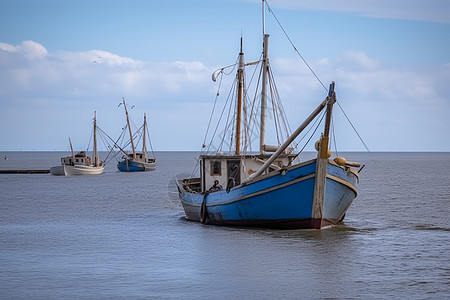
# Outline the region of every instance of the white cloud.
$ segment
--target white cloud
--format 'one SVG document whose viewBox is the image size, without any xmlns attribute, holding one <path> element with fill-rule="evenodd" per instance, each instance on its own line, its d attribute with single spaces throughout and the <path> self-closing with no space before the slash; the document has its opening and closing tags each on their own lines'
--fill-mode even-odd
<svg viewBox="0 0 450 300">
<path fill-rule="evenodd" d="M 332 81 L 336 82 L 338 100 L 361 133 L 372 150 L 405 150 L 409 151 L 420 150 L 424 151 L 433 149 L 450 150 L 450 144 L 439 137 L 446 135 L 446 128 L 450 128 L 450 121 L 447 116 L 450 106 L 449 90 L 445 82 L 450 81 L 450 73 L 447 65 L 437 66 L 400 66 L 386 65 L 362 52 L 349 51 L 334 59 L 330 58 L 324 58 L 310 64 L 326 86 Z M 288 96 L 284 98 L 285 109 L 297 123 L 303 119 L 295 120 L 298 115 L 291 112 L 302 112 L 302 118 L 313 109 L 315 104 L 323 98 L 325 92 L 312 74 L 305 74 L 306 67 L 301 68 L 298 60 L 272 60 L 272 67 L 281 71 L 277 80 L 280 94 Z M 346 145 L 353 145 L 363 151 L 362 144 L 353 144 L 346 135 L 344 139 Z M 351 136 L 352 130 L 348 125 L 347 130 Z M 352 150 L 351 146 L 345 150 Z"/>
<path fill-rule="evenodd" d="M 72 95 L 76 97 L 89 97 L 94 96 L 109 97 L 122 95 L 133 96 L 151 95 L 166 96 L 175 93 L 179 93 L 184 90 L 190 90 L 197 85 L 205 83 L 210 72 L 201 62 L 182 62 L 178 61 L 157 63 L 140 61 L 99 50 L 93 50 L 81 52 L 62 52 L 48 53 L 44 46 L 32 41 L 27 41 L 18 46 L 0 43 L 0 54 L 4 63 L 0 72 L 4 88 L 0 93 L 5 99 L 26 94 L 31 91 L 36 97 L 40 97 L 44 94 L 52 94 L 49 98 L 56 97 L 62 100 Z M 33 59 L 27 63 L 23 61 Z M 15 55 L 14 59 L 11 55 Z"/>
<path fill-rule="evenodd" d="M 375 60 L 368 57 L 367 54 L 361 51 L 348 51 L 343 54 L 338 63 L 339 65 L 346 66 L 346 68 L 350 68 L 354 70 L 372 71 L 376 70 L 379 66 L 379 62 Z"/>
<path fill-rule="evenodd" d="M 146 111 L 152 120 L 152 111 L 166 110 L 167 114 L 181 116 L 187 111 L 186 107 L 196 103 L 209 101 L 208 93 L 211 89 L 210 78 L 211 71 L 201 62 L 143 62 L 104 51 L 96 50 L 77 52 L 64 51 L 48 53 L 44 46 L 29 40 L 17 46 L 4 43 L 0 43 L 0 80 L 2 84 L 0 91 L 0 125 L 9 127 L 13 124 L 21 124 L 9 133 L 3 132 L 0 137 L 0 149 L 22 149 L 27 147 L 22 145 L 34 140 L 36 136 L 41 136 L 44 149 L 64 149 L 69 134 L 75 139 L 83 140 L 90 131 L 89 119 L 95 109 L 98 113 L 99 123 L 113 132 L 122 127 L 122 110 L 116 108 L 122 97 L 135 106 L 136 116 Z M 169 119 L 155 115 L 155 118 L 169 123 Z M 176 124 L 172 119 L 171 124 L 162 124 L 163 128 Z"/>
<path fill-rule="evenodd" d="M 413 102 L 420 102 L 424 99 L 435 100 L 435 103 L 444 103 L 446 98 L 444 91 L 440 91 L 440 85 L 441 81 L 450 80 L 450 74 L 447 64 L 437 68 L 435 66 L 425 67 L 400 66 L 384 65 L 379 61 L 372 58 L 362 51 L 348 51 L 343 53 L 338 57 L 334 59 L 330 58 L 324 58 L 320 59 L 316 62 L 311 63 L 312 68 L 319 76 L 323 82 L 327 84 L 333 80 L 337 82 L 337 87 L 343 87 L 347 90 L 351 90 L 353 94 L 369 96 L 373 91 L 378 95 L 393 95 L 389 98 L 396 99 L 403 99 L 407 98 Z M 317 81 L 308 69 L 301 63 L 299 59 L 277 59 L 272 61 L 272 66 L 283 76 L 282 81 L 286 81 L 286 86 L 296 86 L 295 82 L 306 82 Z"/>
<path fill-rule="evenodd" d="M 90 131 L 90 121 L 93 111 L 97 111 L 100 126 L 113 135 L 123 126 L 123 111 L 116 107 L 123 95 L 129 103 L 137 106 L 132 112 L 136 117 L 146 111 L 154 131 L 154 145 L 157 150 L 196 150 L 201 142 L 218 84 L 211 83 L 211 68 L 200 62 L 144 62 L 98 50 L 78 52 L 49 52 L 41 45 L 32 41 L 17 46 L 0 43 L 0 78 L 2 85 L 0 92 L 0 126 L 12 129 L 0 134 L 0 149 L 31 149 L 42 150 L 65 149 L 68 134 L 75 140 L 83 140 Z M 450 126 L 446 113 L 450 110 L 449 90 L 446 83 L 450 81 L 450 64 L 439 66 L 391 66 L 377 60 L 362 52 L 348 51 L 335 58 L 323 58 L 310 64 L 327 87 L 332 80 L 336 81 L 338 99 L 372 150 L 450 150 L 448 142 L 439 137 L 446 135 L 445 129 Z M 325 91 L 300 60 L 278 57 L 271 60 L 276 82 L 292 127 L 297 126 L 325 96 Z M 356 147 L 347 150 L 362 150 L 361 145 L 347 142 L 350 138 L 345 135 L 346 144 Z M 42 139 L 41 148 L 30 146 L 29 141 L 36 141 Z M 227 90 L 221 89 L 221 95 L 227 95 Z M 187 132 L 195 132 L 196 136 L 188 136 Z M 388 146 L 383 140 L 391 141 Z M 178 147 L 176 141 L 183 141 Z M 420 140 L 414 135 L 421 135 Z"/>
<path fill-rule="evenodd" d="M 141 62 L 132 58 L 124 57 L 104 51 L 100 50 L 88 50 L 90 51 L 76 52 L 67 52 L 69 51 L 61 52 L 57 52 L 54 54 L 55 58 L 68 63 L 73 62 L 79 64 L 89 64 L 87 65 L 98 64 L 105 65 L 113 67 L 114 66 L 125 66 L 129 68 L 136 68 L 143 64 Z"/>
<path fill-rule="evenodd" d="M 23 41 L 22 44 L 15 46 L 8 44 L 4 43 L 0 43 L 0 49 L 11 53 L 18 53 L 30 60 L 40 59 L 44 59 L 47 55 L 48 53 L 45 47 L 40 44 L 33 41 Z"/>
</svg>

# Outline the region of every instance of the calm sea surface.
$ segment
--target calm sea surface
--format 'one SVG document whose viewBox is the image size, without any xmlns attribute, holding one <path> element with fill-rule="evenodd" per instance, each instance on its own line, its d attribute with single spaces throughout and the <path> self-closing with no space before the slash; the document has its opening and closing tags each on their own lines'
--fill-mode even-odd
<svg viewBox="0 0 450 300">
<path fill-rule="evenodd" d="M 141 173 L 119 173 L 115 167 L 115 161 L 111 161 L 102 175 L 62 177 L 45 174 L 0 174 L 0 299 L 68 299 L 75 298 L 98 299 L 106 298 L 189 299 L 294 299 L 341 298 L 450 299 L 450 153 L 347 153 L 342 156 L 367 165 L 361 172 L 361 182 L 358 196 L 346 215 L 345 224 L 322 230 L 277 230 L 216 227 L 185 221 L 183 210 L 176 197 L 173 179 L 175 175 L 192 172 L 197 154 L 187 152 L 159 152 L 157 171 Z M 8 161 L 1 152 L 0 169 L 47 169 L 59 163 L 59 158 L 68 153 L 48 152 L 6 152 Z"/>
</svg>

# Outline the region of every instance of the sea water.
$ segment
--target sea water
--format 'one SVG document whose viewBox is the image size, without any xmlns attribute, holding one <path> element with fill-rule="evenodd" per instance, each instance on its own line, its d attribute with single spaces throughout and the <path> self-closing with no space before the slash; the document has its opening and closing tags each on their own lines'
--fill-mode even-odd
<svg viewBox="0 0 450 300">
<path fill-rule="evenodd" d="M 157 170 L 143 173 L 118 173 L 113 160 L 106 166 L 104 174 L 96 176 L 53 176 L 49 174 L 0 174 L 0 299 L 101 299 L 105 298 L 188 299 L 313 299 L 317 298 L 404 299 L 450 299 L 450 153 L 348 153 L 340 154 L 350 160 L 366 164 L 360 175 L 359 194 L 347 213 L 343 224 L 321 230 L 274 230 L 208 226 L 186 220 L 173 183 L 174 177 L 179 174 L 191 174 L 196 164 L 196 152 L 157 152 Z M 46 169 L 59 164 L 59 158 L 68 153 L 48 152 L 6 152 L 1 154 L 0 169 Z"/>
</svg>

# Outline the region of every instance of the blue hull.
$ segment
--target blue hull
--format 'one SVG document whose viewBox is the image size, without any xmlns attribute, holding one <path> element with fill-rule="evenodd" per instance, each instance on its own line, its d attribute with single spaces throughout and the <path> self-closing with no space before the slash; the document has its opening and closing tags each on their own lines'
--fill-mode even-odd
<svg viewBox="0 0 450 300">
<path fill-rule="evenodd" d="M 137 172 L 150 171 L 155 169 L 156 167 L 155 163 L 145 163 L 126 159 L 119 162 L 118 161 L 117 168 L 122 172 Z"/>
<path fill-rule="evenodd" d="M 188 219 L 209 224 L 265 227 L 278 228 L 320 228 L 327 225 L 335 224 L 341 220 L 357 194 L 358 175 L 334 164 L 328 162 L 326 185 L 322 219 L 318 220 L 312 218 L 312 210 L 315 180 L 316 160 L 308 162 L 289 168 L 284 176 L 281 172 L 273 172 L 254 181 L 232 188 L 228 193 L 224 190 L 210 193 L 196 193 L 184 188 L 182 182 L 178 182 L 178 190 L 181 201 Z"/>
</svg>

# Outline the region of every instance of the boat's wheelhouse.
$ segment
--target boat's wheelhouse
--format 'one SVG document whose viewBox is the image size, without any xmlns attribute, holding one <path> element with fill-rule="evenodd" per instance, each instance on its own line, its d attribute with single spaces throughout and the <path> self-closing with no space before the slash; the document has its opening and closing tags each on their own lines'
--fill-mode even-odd
<svg viewBox="0 0 450 300">
<path fill-rule="evenodd" d="M 136 152 L 136 159 L 133 159 L 133 153 L 128 153 L 128 154 L 123 156 L 123 159 L 132 160 L 139 162 L 148 163 L 155 163 L 156 161 L 156 159 L 154 158 L 147 158 L 146 155 L 147 154 L 141 153 Z"/>
<path fill-rule="evenodd" d="M 229 189 L 242 183 L 248 180 L 251 174 L 257 171 L 264 163 L 268 157 L 267 155 L 244 155 L 240 156 L 219 154 L 217 155 L 202 155 L 200 158 L 200 173 L 201 183 L 200 181 L 201 192 L 212 191 L 223 189 Z M 293 155 L 284 155 L 273 162 L 266 172 L 278 170 L 287 165 L 295 158 Z"/>
<path fill-rule="evenodd" d="M 61 161 L 63 165 L 69 165 L 73 166 L 76 165 L 87 166 L 91 165 L 91 158 L 87 156 L 85 151 L 81 151 L 74 156 L 69 156 L 61 158 Z"/>
</svg>

